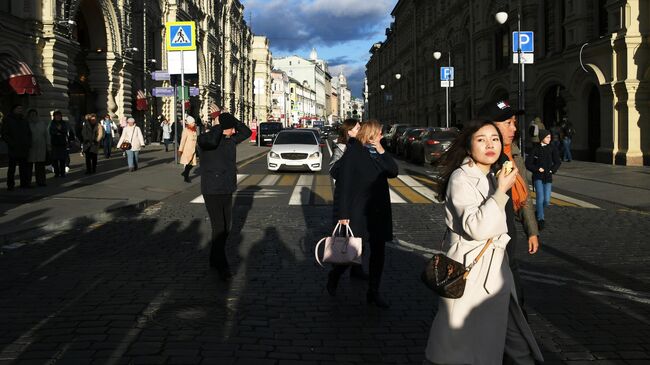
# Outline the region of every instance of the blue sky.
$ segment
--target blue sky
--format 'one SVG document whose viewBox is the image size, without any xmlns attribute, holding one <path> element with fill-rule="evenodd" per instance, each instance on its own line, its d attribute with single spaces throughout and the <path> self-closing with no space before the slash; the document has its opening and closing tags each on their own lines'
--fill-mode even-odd
<svg viewBox="0 0 650 365">
<path fill-rule="evenodd" d="M 361 97 L 366 64 L 370 56 L 369 50 L 374 43 L 385 39 L 385 28 L 389 26 L 391 19 L 390 13 L 398 0 L 241 0 L 245 7 L 246 22 L 251 22 L 254 34 L 268 36 L 274 57 L 296 55 L 308 58 L 312 47 L 316 49 L 320 58 L 328 61 L 332 76 L 337 76 L 342 66 L 353 96 Z"/>
</svg>

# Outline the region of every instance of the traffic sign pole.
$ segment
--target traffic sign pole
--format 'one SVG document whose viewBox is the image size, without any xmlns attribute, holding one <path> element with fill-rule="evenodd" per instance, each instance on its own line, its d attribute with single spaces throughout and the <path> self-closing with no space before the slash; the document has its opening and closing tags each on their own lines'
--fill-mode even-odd
<svg viewBox="0 0 650 365">
<path fill-rule="evenodd" d="M 181 96 L 181 120 L 183 124 L 183 128 L 185 124 L 185 93 L 184 72 L 184 62 L 183 55 L 184 51 L 182 50 L 180 51 L 181 63 L 181 91 L 182 89 Z"/>
</svg>

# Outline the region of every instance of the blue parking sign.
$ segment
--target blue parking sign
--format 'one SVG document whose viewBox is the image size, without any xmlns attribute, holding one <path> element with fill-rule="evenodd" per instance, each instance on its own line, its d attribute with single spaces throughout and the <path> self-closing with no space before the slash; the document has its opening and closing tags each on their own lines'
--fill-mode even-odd
<svg viewBox="0 0 650 365">
<path fill-rule="evenodd" d="M 440 80 L 443 81 L 450 81 L 454 80 L 454 67 L 441 67 L 440 70 Z"/>
<path fill-rule="evenodd" d="M 521 43 L 521 51 L 525 53 L 534 53 L 534 31 L 522 31 L 521 33 L 514 31 L 512 41 L 513 53 L 519 52 L 518 51 L 519 40 Z"/>
</svg>

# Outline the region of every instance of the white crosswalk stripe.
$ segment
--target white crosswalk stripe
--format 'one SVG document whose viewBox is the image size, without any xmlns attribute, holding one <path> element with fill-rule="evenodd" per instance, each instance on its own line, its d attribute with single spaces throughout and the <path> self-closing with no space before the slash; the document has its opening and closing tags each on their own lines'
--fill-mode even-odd
<svg viewBox="0 0 650 365">
<path fill-rule="evenodd" d="M 308 205 L 311 194 L 311 187 L 313 183 L 314 177 L 313 175 L 301 175 L 297 182 L 295 187 L 290 198 L 289 205 Z"/>
<path fill-rule="evenodd" d="M 425 197 L 435 203 L 441 203 L 436 199 L 435 194 L 432 190 L 426 187 L 412 177 L 408 175 L 398 175 L 398 178 L 406 184 L 411 188 Z"/>
<path fill-rule="evenodd" d="M 404 199 L 399 196 L 393 189 L 389 188 L 390 199 L 392 204 L 402 204 L 407 203 Z"/>
<path fill-rule="evenodd" d="M 268 175 L 261 181 L 259 185 L 262 186 L 271 186 L 275 185 L 280 178 L 280 175 Z"/>
</svg>

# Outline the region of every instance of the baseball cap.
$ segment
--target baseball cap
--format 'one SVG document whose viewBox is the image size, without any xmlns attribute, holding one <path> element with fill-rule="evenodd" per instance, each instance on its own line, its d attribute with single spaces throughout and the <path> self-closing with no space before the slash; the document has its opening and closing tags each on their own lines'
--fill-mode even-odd
<svg viewBox="0 0 650 365">
<path fill-rule="evenodd" d="M 499 100 L 485 103 L 479 110 L 478 115 L 478 119 L 480 119 L 495 122 L 501 122 L 511 118 L 513 116 L 522 114 L 512 108 L 507 100 Z"/>
</svg>

